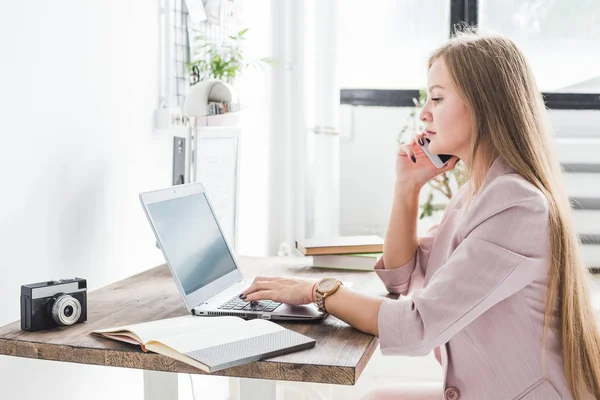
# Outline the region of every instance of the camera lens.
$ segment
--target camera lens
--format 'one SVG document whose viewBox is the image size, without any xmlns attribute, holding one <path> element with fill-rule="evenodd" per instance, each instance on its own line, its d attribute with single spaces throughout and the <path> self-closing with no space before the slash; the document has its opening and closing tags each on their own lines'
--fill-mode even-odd
<svg viewBox="0 0 600 400">
<path fill-rule="evenodd" d="M 81 305 L 79 301 L 75 298 L 69 295 L 62 295 L 56 299 L 52 308 L 52 317 L 58 325 L 71 325 L 75 323 L 79 318 L 81 314 Z"/>
<path fill-rule="evenodd" d="M 73 313 L 73 307 L 69 305 L 70 306 L 66 306 L 64 310 L 64 315 L 67 317 L 71 317 Z"/>
</svg>

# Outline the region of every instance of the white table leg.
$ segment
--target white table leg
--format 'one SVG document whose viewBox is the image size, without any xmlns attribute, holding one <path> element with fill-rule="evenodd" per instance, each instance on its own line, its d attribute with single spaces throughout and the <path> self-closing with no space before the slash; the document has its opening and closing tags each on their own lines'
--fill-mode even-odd
<svg viewBox="0 0 600 400">
<path fill-rule="evenodd" d="M 179 395 L 178 390 L 178 375 L 179 374 L 159 371 L 143 370 L 144 384 L 144 400 L 178 400 Z"/>
<path fill-rule="evenodd" d="M 288 398 L 290 394 L 296 393 L 300 394 L 302 399 L 309 400 L 333 400 L 333 385 L 312 383 L 289 382 L 285 381 L 286 382 L 278 382 L 277 387 L 277 394 L 279 398 L 284 399 Z M 296 398 L 298 396 L 292 396 L 292 398 Z"/>
<path fill-rule="evenodd" d="M 253 379 L 239 378 L 239 400 L 276 400 L 276 381 L 270 380 Z"/>
</svg>

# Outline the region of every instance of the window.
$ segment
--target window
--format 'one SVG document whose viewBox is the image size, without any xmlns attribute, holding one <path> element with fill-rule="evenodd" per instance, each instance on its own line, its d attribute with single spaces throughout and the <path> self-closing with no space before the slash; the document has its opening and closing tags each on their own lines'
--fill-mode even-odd
<svg viewBox="0 0 600 400">
<path fill-rule="evenodd" d="M 340 3 L 339 42 L 339 72 L 341 92 L 340 104 L 372 106 L 413 106 L 413 98 L 425 84 L 427 54 L 449 38 L 450 26 L 463 22 L 510 37 L 522 50 L 529 61 L 548 109 L 600 110 L 600 52 L 595 50 L 600 47 L 600 0 L 454 0 L 434 1 L 385 0 L 386 7 L 367 7 L 357 0 L 346 0 Z"/>
<path fill-rule="evenodd" d="M 510 37 L 525 54 L 530 63 L 539 88 L 543 92 L 594 93 L 600 93 L 600 9 L 600 2 L 596 0 L 479 0 L 479 26 Z"/>
<path fill-rule="evenodd" d="M 345 0 L 339 2 L 338 39 L 338 74 L 340 85 L 343 89 L 355 88 L 378 89 L 417 89 L 425 87 L 427 74 L 427 60 L 430 53 L 447 40 L 450 27 L 450 11 L 449 0 L 378 0 L 375 4 L 359 0 Z"/>
</svg>

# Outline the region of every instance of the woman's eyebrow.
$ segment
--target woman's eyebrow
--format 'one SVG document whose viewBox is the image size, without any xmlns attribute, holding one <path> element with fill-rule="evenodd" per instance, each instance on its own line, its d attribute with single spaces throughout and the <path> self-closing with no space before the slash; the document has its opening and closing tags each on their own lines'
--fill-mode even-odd
<svg viewBox="0 0 600 400">
<path fill-rule="evenodd" d="M 438 84 L 434 85 L 432 85 L 428 90 L 430 91 L 434 89 L 435 88 L 445 89 L 444 88 L 444 87 Z"/>
</svg>

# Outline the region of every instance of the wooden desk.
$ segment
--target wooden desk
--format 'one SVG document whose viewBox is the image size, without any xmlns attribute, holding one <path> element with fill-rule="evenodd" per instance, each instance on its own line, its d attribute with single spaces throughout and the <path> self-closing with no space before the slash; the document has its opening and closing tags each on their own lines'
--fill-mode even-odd
<svg viewBox="0 0 600 400">
<path fill-rule="evenodd" d="M 166 374 L 158 371 L 197 374 L 205 374 L 201 370 L 159 354 L 145 353 L 138 347 L 90 335 L 92 330 L 186 315 L 187 311 L 166 265 L 162 265 L 92 292 L 88 296 L 88 319 L 86 323 L 33 333 L 21 331 L 19 321 L 0 328 L 0 354 L 22 357 L 97 365 L 144 369 L 146 399 L 177 399 L 177 374 Z M 217 375 L 245 378 L 258 378 L 262 380 L 241 379 L 240 392 L 244 399 L 275 399 L 275 381 L 296 381 L 348 385 L 355 384 L 378 344 L 378 339 L 370 335 L 360 332 L 330 315 L 318 323 L 291 322 L 281 324 L 288 328 L 313 338 L 318 342 L 314 348 L 213 373 Z M 386 289 L 373 272 L 353 272 L 313 269 L 307 266 L 307 259 L 287 257 L 257 258 L 240 257 L 238 261 L 245 278 L 252 278 L 256 276 L 287 276 L 310 277 L 335 276 L 344 281 L 352 281 L 355 289 L 375 294 L 386 295 Z"/>
</svg>

